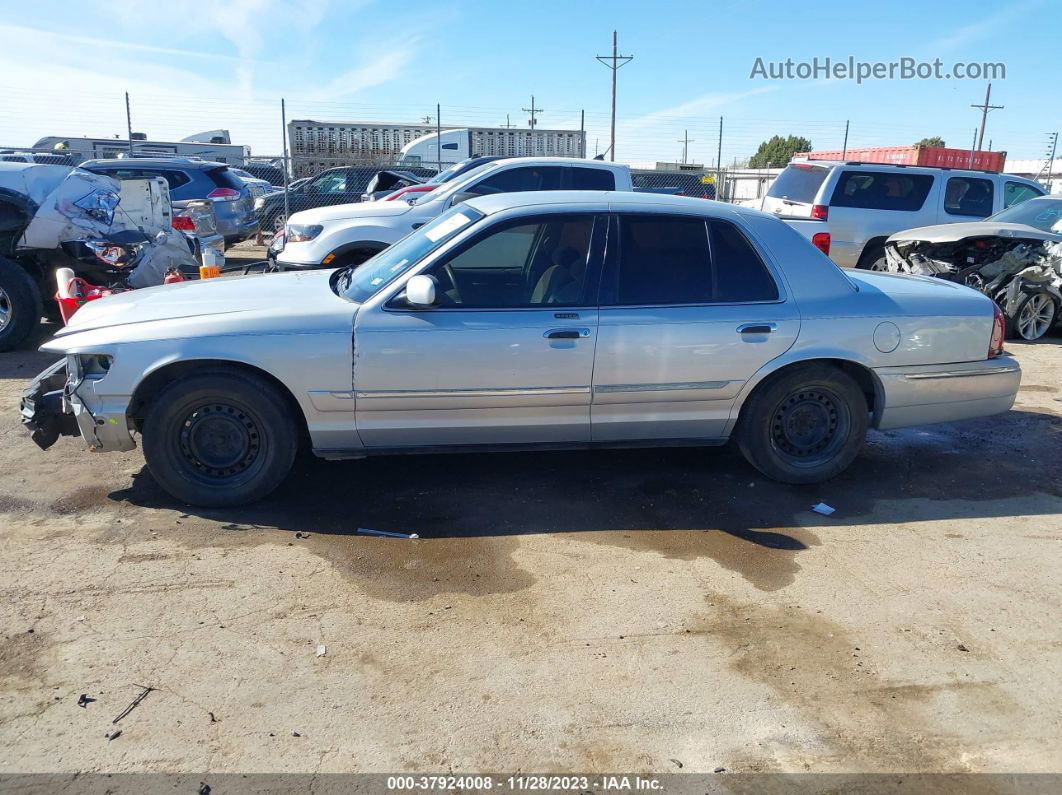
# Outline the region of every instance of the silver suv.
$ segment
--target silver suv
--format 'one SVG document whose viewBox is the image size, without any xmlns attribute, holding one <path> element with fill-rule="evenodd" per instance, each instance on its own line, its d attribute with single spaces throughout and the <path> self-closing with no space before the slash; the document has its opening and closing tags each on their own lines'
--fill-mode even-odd
<svg viewBox="0 0 1062 795">
<path fill-rule="evenodd" d="M 895 232 L 918 227 L 983 219 L 1005 208 L 1046 193 L 1038 183 L 1021 177 L 991 172 L 942 168 L 832 161 L 795 161 L 785 168 L 770 187 L 762 203 L 762 210 L 775 214 L 794 227 L 841 266 L 885 270 L 884 243 Z"/>
</svg>

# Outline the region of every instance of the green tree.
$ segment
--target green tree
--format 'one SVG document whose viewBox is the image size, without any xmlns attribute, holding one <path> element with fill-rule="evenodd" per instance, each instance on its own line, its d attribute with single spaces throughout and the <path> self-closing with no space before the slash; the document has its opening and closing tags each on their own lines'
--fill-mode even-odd
<svg viewBox="0 0 1062 795">
<path fill-rule="evenodd" d="M 940 148 L 947 147 L 944 139 L 938 136 L 933 136 L 924 138 L 916 142 L 913 146 L 920 147 L 927 147 Z"/>
<path fill-rule="evenodd" d="M 749 168 L 782 167 L 788 164 L 794 153 L 811 151 L 812 147 L 810 140 L 804 137 L 791 135 L 785 138 L 776 135 L 761 143 L 755 154 L 749 160 Z"/>
</svg>

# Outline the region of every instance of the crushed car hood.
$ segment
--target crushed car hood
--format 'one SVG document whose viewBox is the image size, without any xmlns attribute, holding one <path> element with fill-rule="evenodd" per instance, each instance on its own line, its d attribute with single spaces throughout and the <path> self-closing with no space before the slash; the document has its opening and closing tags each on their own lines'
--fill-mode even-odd
<svg viewBox="0 0 1062 795">
<path fill-rule="evenodd" d="M 184 282 L 125 292 L 85 303 L 71 319 L 70 324 L 56 334 L 57 338 L 106 327 L 251 312 L 282 308 L 295 314 L 308 307 L 322 307 L 329 299 L 340 300 L 328 286 L 332 270 L 313 271 L 226 278 Z"/>
<path fill-rule="evenodd" d="M 366 202 L 326 206 L 301 211 L 293 214 L 289 220 L 289 224 L 324 224 L 335 221 L 349 219 L 399 216 L 409 212 L 413 207 L 406 202 L 398 201 L 384 203 L 376 202 Z"/>
<path fill-rule="evenodd" d="M 1024 224 L 984 221 L 927 226 L 911 229 L 896 233 L 887 239 L 888 243 L 907 241 L 921 241 L 929 243 L 947 243 L 975 237 L 993 237 L 1050 241 L 1062 241 L 1062 234 L 1049 233 Z"/>
</svg>

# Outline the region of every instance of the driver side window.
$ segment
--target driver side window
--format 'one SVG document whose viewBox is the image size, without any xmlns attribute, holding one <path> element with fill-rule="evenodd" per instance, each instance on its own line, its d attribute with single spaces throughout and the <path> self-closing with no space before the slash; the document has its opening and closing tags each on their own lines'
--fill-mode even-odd
<svg viewBox="0 0 1062 795">
<path fill-rule="evenodd" d="M 482 195 L 501 193 L 548 190 L 560 190 L 562 169 L 558 167 L 545 166 L 543 167 L 523 167 L 513 168 L 492 174 L 470 187 L 467 192 Z"/>
<path fill-rule="evenodd" d="M 578 306 L 587 302 L 588 275 L 594 219 L 592 215 L 560 215 L 500 224 L 447 260 L 432 268 L 429 273 L 437 282 L 437 302 L 440 307 L 497 309 L 545 306 Z"/>
</svg>

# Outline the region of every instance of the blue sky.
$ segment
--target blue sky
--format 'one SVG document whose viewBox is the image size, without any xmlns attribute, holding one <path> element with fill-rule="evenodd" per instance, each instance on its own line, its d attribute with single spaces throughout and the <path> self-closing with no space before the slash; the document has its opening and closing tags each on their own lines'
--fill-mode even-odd
<svg viewBox="0 0 1062 795">
<path fill-rule="evenodd" d="M 280 152 L 279 98 L 286 97 L 290 117 L 415 121 L 443 106 L 443 123 L 464 125 L 525 124 L 531 95 L 544 110 L 540 127 L 578 126 L 580 108 L 586 111 L 590 151 L 608 146 L 609 71 L 593 58 L 610 50 L 612 28 L 619 30 L 620 51 L 636 58 L 620 71 L 618 155 L 621 160 L 677 159 L 685 130 L 692 140 L 689 159 L 710 164 L 716 156 L 718 117 L 724 116 L 723 161 L 746 157 L 771 134 L 802 134 L 818 148 L 840 148 L 846 119 L 851 120 L 850 146 L 907 145 L 926 135 L 942 135 L 950 145 L 968 147 L 980 114 L 968 106 L 984 97 L 984 80 L 870 81 L 767 81 L 748 78 L 754 61 L 823 58 L 891 61 L 906 56 L 927 60 L 1004 62 L 1007 79 L 993 81 L 993 103 L 1007 106 L 990 114 L 986 141 L 1016 157 L 1043 157 L 1048 133 L 1062 128 L 1056 33 L 1062 28 L 1062 2 L 1047 0 L 936 2 L 820 2 L 801 6 L 772 0 L 721 0 L 717 2 L 562 2 L 512 3 L 339 0 L 171 0 L 163 4 L 124 0 L 71 4 L 44 0 L 27 13 L 25 3 L 1 0 L 0 90 L 6 98 L 0 125 L 0 146 L 29 145 L 42 135 L 125 135 L 124 91 L 132 95 L 133 127 L 161 140 L 221 126 L 260 155 Z"/>
</svg>

